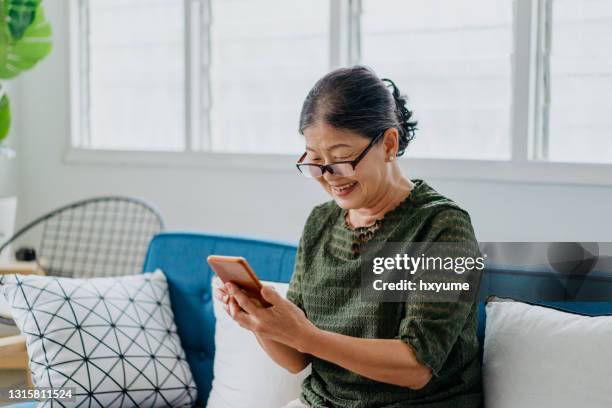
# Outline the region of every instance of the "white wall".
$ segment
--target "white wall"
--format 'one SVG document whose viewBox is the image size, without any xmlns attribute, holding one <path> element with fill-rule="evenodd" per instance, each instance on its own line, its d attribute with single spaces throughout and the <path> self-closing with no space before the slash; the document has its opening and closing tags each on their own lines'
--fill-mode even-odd
<svg viewBox="0 0 612 408">
<path fill-rule="evenodd" d="M 0 157 L 0 198 L 16 195 L 18 188 L 18 159 L 9 160 L 4 157 Z M 7 141 L 7 145 L 16 150 L 16 142 L 14 141 L 12 135 L 10 140 Z M 16 132 L 10 132 L 13 134 Z"/>
<path fill-rule="evenodd" d="M 170 229 L 206 230 L 250 235 L 296 241 L 311 206 L 327 199 L 314 182 L 299 177 L 292 167 L 282 173 L 267 171 L 216 171 L 211 169 L 126 167 L 66 164 L 63 159 L 69 128 L 69 77 L 67 23 L 67 2 L 45 1 L 45 9 L 54 29 L 54 49 L 51 55 L 36 68 L 21 77 L 19 101 L 15 109 L 27 110 L 19 125 L 21 141 L 21 182 L 19 219 L 21 223 L 54 207 L 76 199 L 99 194 L 128 194 L 142 197 L 158 205 L 164 214 Z M 462 205 L 471 213 L 478 237 L 483 241 L 524 241 L 551 240 L 612 241 L 612 188 L 604 187 L 503 182 L 461 181 L 446 179 L 427 179 L 430 184 Z"/>
</svg>

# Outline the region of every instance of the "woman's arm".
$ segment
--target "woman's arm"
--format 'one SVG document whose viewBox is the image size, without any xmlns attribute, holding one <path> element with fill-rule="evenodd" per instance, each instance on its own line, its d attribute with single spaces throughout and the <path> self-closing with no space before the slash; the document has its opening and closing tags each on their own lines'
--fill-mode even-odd
<svg viewBox="0 0 612 408">
<path fill-rule="evenodd" d="M 428 383 L 432 375 L 431 370 L 417 360 L 413 349 L 406 343 L 398 339 L 363 339 L 326 331 L 315 328 L 305 333 L 298 339 L 296 347 L 300 351 L 334 363 L 348 370 L 377 381 L 393 384 L 414 389 L 421 389 Z"/>
<path fill-rule="evenodd" d="M 431 377 L 431 370 L 417 360 L 413 350 L 407 343 L 397 339 L 362 339 L 320 330 L 307 319 L 302 310 L 282 297 L 271 286 L 263 286 L 262 296 L 274 306 L 267 308 L 259 307 L 235 285 L 230 284 L 226 287 L 231 298 L 229 302 L 230 315 L 243 327 L 254 332 L 259 338 L 266 339 L 282 344 L 303 356 L 312 355 L 331 362 L 370 379 L 415 389 L 419 389 L 425 386 Z M 283 357 L 291 356 L 289 352 L 283 351 Z M 297 358 L 293 357 L 290 362 L 298 364 Z M 288 370 L 288 365 L 278 362 Z"/>
<path fill-rule="evenodd" d="M 273 361 L 290 372 L 296 374 L 305 369 L 310 363 L 310 355 L 301 352 L 291 347 L 268 338 L 263 337 L 255 333 L 255 335 L 260 345 Z"/>
</svg>

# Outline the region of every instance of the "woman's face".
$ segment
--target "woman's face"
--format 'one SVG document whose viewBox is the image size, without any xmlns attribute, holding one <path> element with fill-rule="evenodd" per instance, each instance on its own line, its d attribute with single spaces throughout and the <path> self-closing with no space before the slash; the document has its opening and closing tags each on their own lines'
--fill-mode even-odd
<svg viewBox="0 0 612 408">
<path fill-rule="evenodd" d="M 333 175 L 326 171 L 323 176 L 316 179 L 341 208 L 348 209 L 369 208 L 384 191 L 389 181 L 389 173 L 388 159 L 390 155 L 394 156 L 397 150 L 393 145 L 397 140 L 397 134 L 395 129 L 389 129 L 381 140 L 373 146 L 355 168 L 355 174 L 349 177 Z M 351 161 L 357 158 L 370 143 L 370 139 L 350 131 L 335 128 L 326 124 L 318 123 L 305 129 L 303 133 L 306 141 L 306 152 L 305 163 L 326 164 L 342 161 Z M 387 133 L 392 133 L 391 138 Z"/>
</svg>

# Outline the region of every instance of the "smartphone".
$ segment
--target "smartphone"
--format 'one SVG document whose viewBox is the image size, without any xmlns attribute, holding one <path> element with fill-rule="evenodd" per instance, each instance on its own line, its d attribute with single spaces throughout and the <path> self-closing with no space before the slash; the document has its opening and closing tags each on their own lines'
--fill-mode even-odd
<svg viewBox="0 0 612 408">
<path fill-rule="evenodd" d="M 224 283 L 231 282 L 235 284 L 245 291 L 247 295 L 258 300 L 264 307 L 272 306 L 269 302 L 265 301 L 261 295 L 261 291 L 262 285 L 245 258 L 233 256 L 211 255 L 207 257 L 207 262 L 216 274 Z"/>
</svg>

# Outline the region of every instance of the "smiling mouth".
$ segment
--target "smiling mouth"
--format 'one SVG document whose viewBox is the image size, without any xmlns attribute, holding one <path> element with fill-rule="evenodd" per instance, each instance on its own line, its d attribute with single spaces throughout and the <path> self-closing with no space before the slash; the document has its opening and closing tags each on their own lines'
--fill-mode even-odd
<svg viewBox="0 0 612 408">
<path fill-rule="evenodd" d="M 358 182 L 355 181 L 336 186 L 331 186 L 332 191 L 333 191 L 338 194 L 343 194 L 348 192 L 354 188 L 357 184 L 357 183 Z"/>
</svg>

